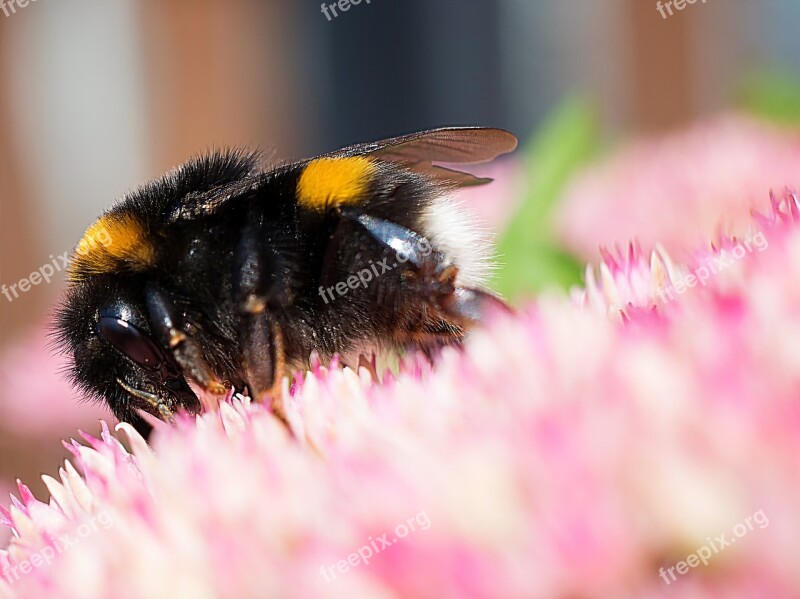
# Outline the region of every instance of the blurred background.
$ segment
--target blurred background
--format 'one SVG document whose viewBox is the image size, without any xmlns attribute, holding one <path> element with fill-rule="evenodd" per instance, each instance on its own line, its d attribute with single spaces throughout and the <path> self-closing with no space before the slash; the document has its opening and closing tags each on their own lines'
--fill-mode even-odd
<svg viewBox="0 0 800 599">
<path fill-rule="evenodd" d="M 744 111 L 780 128 L 766 135 L 794 130 L 800 99 L 795 79 L 800 73 L 800 3 L 795 0 L 699 0 L 670 15 L 653 0 L 367 0 L 328 17 L 317 0 L 212 1 L 32 0 L 26 5 L 0 0 L 0 283 L 11 286 L 73 247 L 85 229 L 110 202 L 135 186 L 207 148 L 234 145 L 262 146 L 279 158 L 303 157 L 346 144 L 444 125 L 486 124 L 512 130 L 523 142 L 516 157 L 488 168 L 497 184 L 464 196 L 499 236 L 504 266 L 495 284 L 511 297 L 580 281 L 579 263 L 589 259 L 568 235 L 555 235 L 549 212 L 581 164 L 630 138 L 652 139 L 730 111 Z M 61 273 L 52 282 L 36 285 L 12 300 L 0 294 L 0 504 L 16 477 L 35 482 L 41 472 L 53 473 L 62 458 L 57 440 L 75 435 L 78 428 L 95 431 L 103 409 L 80 403 L 58 373 L 63 361 L 48 354 L 45 327 L 64 280 Z M 788 169 L 798 165 L 796 139 L 770 139 L 765 144 L 779 147 Z M 520 264 L 537 275 L 534 281 L 514 274 Z"/>
</svg>

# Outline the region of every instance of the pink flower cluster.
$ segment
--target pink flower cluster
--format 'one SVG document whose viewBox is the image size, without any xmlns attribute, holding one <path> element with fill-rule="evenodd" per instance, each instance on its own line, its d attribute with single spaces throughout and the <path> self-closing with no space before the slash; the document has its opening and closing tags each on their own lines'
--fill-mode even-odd
<svg viewBox="0 0 800 599">
<path fill-rule="evenodd" d="M 635 238 L 649 251 L 659 244 L 678 260 L 683 258 L 682 252 L 696 245 L 699 240 L 712 238 L 720 232 L 741 233 L 750 223 L 750 208 L 764 206 L 768 189 L 800 188 L 800 133 L 783 131 L 743 115 L 727 114 L 668 135 L 644 139 L 625 145 L 618 151 L 583 171 L 569 186 L 555 216 L 556 223 L 561 237 L 570 249 L 587 260 L 593 260 L 599 247 L 623 243 Z"/>
<path fill-rule="evenodd" d="M 119 425 L 122 443 L 104 427 L 101 436 L 71 443 L 75 467 L 67 462 L 57 479 L 44 477 L 52 497 L 37 501 L 24 485 L 0 518 L 14 530 L 14 539 L 0 555 L 0 597 L 35 599 L 175 598 L 461 597 L 495 599 L 531 597 L 710 597 L 794 599 L 800 595 L 800 321 L 800 202 L 789 192 L 755 223 L 769 241 L 769 250 L 749 254 L 685 293 L 664 301 L 657 289 L 693 266 L 675 266 L 662 249 L 648 257 L 639 249 L 610 254 L 572 301 L 547 297 L 514 316 L 499 316 L 471 337 L 464 352 L 447 351 L 433 369 L 413 360 L 398 374 L 376 384 L 366 370 L 314 367 L 283 390 L 288 429 L 263 406 L 233 399 L 214 412 L 159 430 L 151 448 L 127 425 Z M 660 574 L 758 511 L 770 520 L 668 584 Z M 388 533 L 390 544 L 356 567 L 350 558 Z M 412 521 L 424 512 L 428 527 L 398 538 L 398 525 Z M 737 242 L 726 237 L 712 254 Z"/>
</svg>

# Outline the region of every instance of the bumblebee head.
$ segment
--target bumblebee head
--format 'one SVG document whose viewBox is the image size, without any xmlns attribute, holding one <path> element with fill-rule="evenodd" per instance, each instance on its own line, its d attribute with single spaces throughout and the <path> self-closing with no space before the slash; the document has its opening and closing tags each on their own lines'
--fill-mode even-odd
<svg viewBox="0 0 800 599">
<path fill-rule="evenodd" d="M 139 415 L 140 409 L 163 419 L 182 408 L 192 412 L 200 411 L 201 403 L 189 386 L 175 354 L 174 339 L 162 334 L 169 328 L 162 318 L 156 335 L 153 307 L 148 307 L 148 290 L 159 279 L 174 279 L 174 270 L 160 273 L 159 256 L 184 254 L 183 248 L 169 246 L 175 237 L 174 223 L 182 219 L 192 219 L 194 212 L 214 209 L 213 191 L 241 181 L 255 172 L 259 155 L 241 150 L 227 150 L 196 158 L 130 193 L 89 227 L 77 246 L 69 268 L 70 285 L 58 314 L 55 334 L 57 342 L 71 359 L 70 373 L 78 387 L 91 396 L 103 399 L 119 419 L 129 422 L 146 434 L 150 428 Z M 187 345 L 184 354 L 194 348 Z"/>
<path fill-rule="evenodd" d="M 190 412 L 200 412 L 201 404 L 187 382 L 171 353 L 152 334 L 147 318 L 141 286 L 130 280 L 127 287 L 123 279 L 97 275 L 72 286 L 68 292 L 57 321 L 57 333 L 60 344 L 71 359 L 70 375 L 76 385 L 83 391 L 106 402 L 116 417 L 132 424 L 146 437 L 151 428 L 140 415 L 141 410 L 162 419 L 182 408 Z"/>
</svg>

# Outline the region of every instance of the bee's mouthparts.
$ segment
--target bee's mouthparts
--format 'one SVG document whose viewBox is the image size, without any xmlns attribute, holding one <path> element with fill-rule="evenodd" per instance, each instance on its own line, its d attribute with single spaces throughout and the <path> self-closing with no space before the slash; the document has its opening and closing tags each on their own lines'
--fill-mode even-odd
<svg viewBox="0 0 800 599">
<path fill-rule="evenodd" d="M 155 409 L 158 415 L 165 421 L 170 422 L 174 422 L 174 413 L 167 403 L 165 399 L 147 391 L 131 387 L 117 377 L 116 381 L 123 389 L 135 397 L 144 400 L 150 406 Z"/>
</svg>

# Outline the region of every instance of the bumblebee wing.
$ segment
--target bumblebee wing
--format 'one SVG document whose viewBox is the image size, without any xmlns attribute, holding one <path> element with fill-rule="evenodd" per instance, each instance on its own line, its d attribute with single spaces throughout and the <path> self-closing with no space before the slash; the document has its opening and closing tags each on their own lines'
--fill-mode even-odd
<svg viewBox="0 0 800 599">
<path fill-rule="evenodd" d="M 422 161 L 462 164 L 470 164 L 490 161 L 500 155 L 513 151 L 518 144 L 515 135 L 501 129 L 474 127 L 457 127 L 433 129 L 373 142 L 358 144 L 339 150 L 333 154 L 346 156 L 363 155 L 371 155 L 389 161 L 412 163 Z"/>
<path fill-rule="evenodd" d="M 372 156 L 381 160 L 400 163 L 412 170 L 423 173 L 437 180 L 458 186 L 478 185 L 488 183 L 491 179 L 478 177 L 461 171 L 443 167 L 434 163 L 461 164 L 472 164 L 490 161 L 503 154 L 513 151 L 517 145 L 517 138 L 509 132 L 494 128 L 468 127 L 442 128 L 424 131 L 378 141 L 348 146 L 329 155 L 336 157 L 363 156 Z"/>
<path fill-rule="evenodd" d="M 353 145 L 309 160 L 304 160 L 262 173 L 251 168 L 249 174 L 243 173 L 229 183 L 189 193 L 168 213 L 170 222 L 214 213 L 233 198 L 243 196 L 261 189 L 276 178 L 291 173 L 301 172 L 320 158 L 344 158 L 360 156 L 374 157 L 380 160 L 398 163 L 409 169 L 423 174 L 446 185 L 460 187 L 484 184 L 490 182 L 490 178 L 478 178 L 471 174 L 443 166 L 436 163 L 455 164 L 472 164 L 490 161 L 500 155 L 513 151 L 517 145 L 517 137 L 506 131 L 492 128 L 465 127 L 461 128 L 442 128 L 419 132 L 383 140 Z M 320 176 L 324 187 L 342 182 L 331 181 L 330 172 L 325 172 Z M 330 190 L 316 188 L 312 196 L 317 197 L 330 197 Z M 350 180 L 354 175 L 344 169 L 344 180 Z M 223 156 L 212 161 L 224 160 Z"/>
</svg>

